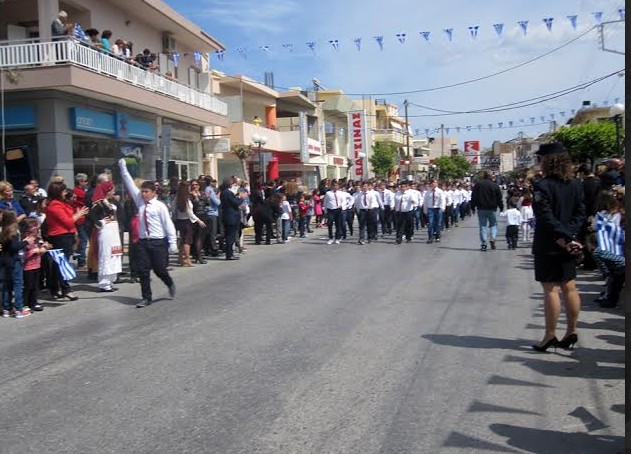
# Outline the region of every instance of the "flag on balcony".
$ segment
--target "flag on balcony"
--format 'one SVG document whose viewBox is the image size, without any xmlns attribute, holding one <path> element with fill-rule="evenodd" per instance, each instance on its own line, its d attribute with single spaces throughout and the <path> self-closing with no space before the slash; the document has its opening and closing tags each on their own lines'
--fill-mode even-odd
<svg viewBox="0 0 631 454">
<path fill-rule="evenodd" d="M 429 42 L 430 33 L 432 33 L 429 31 L 423 31 L 419 32 L 422 37 L 428 42 Z"/>
<path fill-rule="evenodd" d="M 497 23 L 493 25 L 493 26 L 499 38 L 502 38 L 503 34 L 504 24 L 502 23 Z"/>
<path fill-rule="evenodd" d="M 518 21 L 518 23 L 522 30 L 525 37 L 527 34 L 528 23 L 529 21 L 527 20 L 521 20 L 523 21 Z"/>
<path fill-rule="evenodd" d="M 89 42 L 89 38 L 79 23 L 75 23 L 74 25 L 73 32 L 73 37 L 77 39 L 84 42 Z"/>
<path fill-rule="evenodd" d="M 570 22 L 573 29 L 576 30 L 577 26 L 577 15 L 568 15 L 567 17 Z"/>
</svg>

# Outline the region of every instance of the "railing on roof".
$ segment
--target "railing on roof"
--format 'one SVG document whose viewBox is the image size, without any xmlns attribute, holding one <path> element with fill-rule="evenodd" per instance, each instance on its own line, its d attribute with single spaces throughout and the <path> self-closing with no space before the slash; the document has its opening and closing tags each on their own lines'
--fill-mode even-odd
<svg viewBox="0 0 631 454">
<path fill-rule="evenodd" d="M 227 104 L 223 101 L 214 96 L 194 89 L 168 79 L 157 73 L 152 72 L 94 48 L 75 39 L 68 39 L 53 41 L 40 41 L 32 40 L 6 41 L 0 42 L 0 69 L 8 69 L 43 66 L 58 64 L 74 64 L 95 72 L 113 77 L 150 91 L 156 92 L 176 98 L 183 102 L 223 115 L 227 115 Z"/>
</svg>

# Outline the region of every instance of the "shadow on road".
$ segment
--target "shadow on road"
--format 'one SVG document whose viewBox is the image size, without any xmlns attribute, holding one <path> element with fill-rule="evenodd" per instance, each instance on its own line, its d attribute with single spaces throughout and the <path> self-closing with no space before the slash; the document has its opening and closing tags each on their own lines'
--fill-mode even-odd
<svg viewBox="0 0 631 454">
<path fill-rule="evenodd" d="M 521 350 L 526 350 L 527 341 L 522 339 L 506 339 L 478 336 L 473 336 L 469 335 L 465 336 L 433 334 L 429 334 L 421 336 L 437 344 L 458 347 L 482 349 L 498 349 Z"/>
</svg>

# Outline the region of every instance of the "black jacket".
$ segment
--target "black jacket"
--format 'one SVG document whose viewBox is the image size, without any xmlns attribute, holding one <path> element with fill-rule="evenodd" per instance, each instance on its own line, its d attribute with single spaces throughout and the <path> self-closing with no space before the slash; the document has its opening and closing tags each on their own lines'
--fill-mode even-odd
<svg viewBox="0 0 631 454">
<path fill-rule="evenodd" d="M 471 204 L 472 208 L 486 210 L 498 210 L 503 211 L 504 206 L 501 191 L 498 185 L 490 179 L 481 179 L 474 185 L 472 192 Z"/>
<path fill-rule="evenodd" d="M 222 211 L 222 221 L 224 225 L 239 225 L 241 218 L 241 213 L 240 206 L 244 200 L 237 196 L 228 188 L 222 189 L 220 196 Z"/>
<path fill-rule="evenodd" d="M 575 179 L 563 181 L 557 178 L 545 177 L 537 183 L 534 189 L 533 210 L 536 221 L 536 227 L 533 242 L 533 253 L 537 255 L 558 255 L 565 252 L 555 243 L 559 239 L 564 239 L 569 242 L 576 237 L 585 219 L 585 209 L 583 189 L 581 182 Z"/>
</svg>

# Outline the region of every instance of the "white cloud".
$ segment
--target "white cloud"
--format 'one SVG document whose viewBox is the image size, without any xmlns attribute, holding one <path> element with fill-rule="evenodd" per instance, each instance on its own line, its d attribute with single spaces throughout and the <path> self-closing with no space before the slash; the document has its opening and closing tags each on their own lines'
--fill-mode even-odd
<svg viewBox="0 0 631 454">
<path fill-rule="evenodd" d="M 293 0 L 278 0 L 262 2 L 258 0 L 215 0 L 211 1 L 205 0 L 202 4 L 201 8 L 195 15 L 198 21 L 208 20 L 222 23 L 226 25 L 236 27 L 239 33 L 256 34 L 263 32 L 278 34 L 287 29 L 287 19 L 301 7 Z"/>
</svg>

